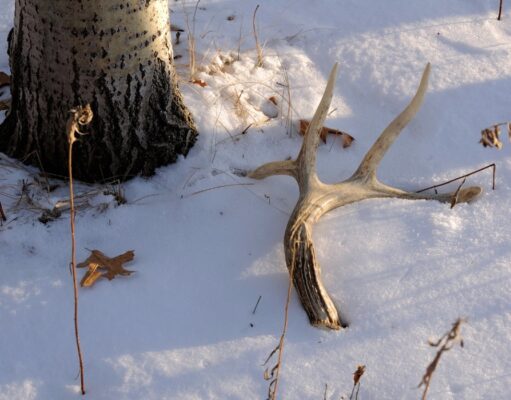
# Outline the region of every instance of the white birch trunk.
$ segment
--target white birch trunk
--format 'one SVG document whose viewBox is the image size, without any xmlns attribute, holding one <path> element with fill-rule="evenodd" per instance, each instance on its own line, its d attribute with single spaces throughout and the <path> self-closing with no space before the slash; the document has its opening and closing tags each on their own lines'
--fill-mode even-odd
<svg viewBox="0 0 511 400">
<path fill-rule="evenodd" d="M 174 162 L 179 154 L 186 154 L 195 141 L 197 134 L 192 118 L 184 106 L 177 87 L 175 71 L 173 66 L 168 4 L 166 0 L 16 0 L 14 29 L 9 36 L 9 51 L 12 80 L 12 109 L 0 130 L 0 150 L 39 166 L 38 155 L 46 172 L 63 176 L 67 175 L 65 126 L 69 110 L 75 106 L 90 103 L 94 113 L 94 118 L 87 136 L 82 137 L 76 146 L 74 158 L 74 174 L 76 178 L 88 181 L 102 181 L 112 179 L 125 179 L 138 174 L 151 175 L 158 166 Z"/>
</svg>

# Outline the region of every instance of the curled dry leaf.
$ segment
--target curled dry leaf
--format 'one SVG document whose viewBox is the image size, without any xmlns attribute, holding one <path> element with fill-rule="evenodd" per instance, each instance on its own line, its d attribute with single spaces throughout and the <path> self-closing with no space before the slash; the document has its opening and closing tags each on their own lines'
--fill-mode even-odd
<svg viewBox="0 0 511 400">
<path fill-rule="evenodd" d="M 500 133 L 500 129 L 498 125 L 494 125 L 493 127 L 487 128 L 481 131 L 481 138 L 480 143 L 485 147 L 495 147 L 498 149 L 502 149 L 502 143 L 499 138 Z M 508 135 L 509 133 L 509 126 L 508 128 Z"/>
<path fill-rule="evenodd" d="M 357 370 L 353 373 L 353 377 L 354 385 L 357 385 L 365 372 L 365 365 L 359 365 L 358 367 L 357 365 Z"/>
<path fill-rule="evenodd" d="M 9 99 L 10 100 L 0 101 L 0 111 L 9 110 L 10 108 L 11 100 Z"/>
<path fill-rule="evenodd" d="M 267 99 L 267 100 L 268 101 L 263 104 L 263 106 L 261 110 L 268 118 L 277 118 L 279 114 L 279 110 L 277 100 L 275 97 L 276 96 L 272 96 Z"/>
<path fill-rule="evenodd" d="M 10 76 L 5 73 L 0 71 L 0 88 L 6 86 L 10 85 L 11 78 L 10 77 Z"/>
<path fill-rule="evenodd" d="M 171 31 L 174 32 L 184 32 L 184 29 L 183 29 L 176 25 L 172 24 L 170 24 Z"/>
<path fill-rule="evenodd" d="M 345 132 L 331 128 L 326 127 L 322 127 L 320 134 L 321 139 L 325 144 L 328 134 L 341 136 L 342 140 L 342 147 L 345 148 L 349 147 L 355 139 L 354 137 Z M 302 136 L 304 136 L 309 126 L 310 121 L 301 119 L 299 122 L 299 131 Z"/>
<path fill-rule="evenodd" d="M 124 269 L 123 264 L 134 259 L 134 251 L 132 250 L 126 252 L 118 256 L 111 258 L 107 256 L 98 250 L 92 250 L 90 256 L 83 262 L 77 265 L 77 268 L 88 268 L 80 283 L 82 287 L 91 287 L 99 278 L 104 277 L 110 280 L 114 279 L 117 275 L 126 276 L 131 275 L 134 271 Z"/>
<path fill-rule="evenodd" d="M 206 87 L 207 85 L 208 84 L 204 81 L 200 79 L 196 79 L 192 80 L 192 83 L 198 85 L 202 87 Z"/>
</svg>

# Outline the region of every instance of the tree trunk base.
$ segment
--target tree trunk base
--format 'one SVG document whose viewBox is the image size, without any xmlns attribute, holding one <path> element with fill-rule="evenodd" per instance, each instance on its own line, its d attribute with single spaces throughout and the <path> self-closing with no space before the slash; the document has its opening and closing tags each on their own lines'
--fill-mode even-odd
<svg viewBox="0 0 511 400">
<path fill-rule="evenodd" d="M 152 175 L 157 167 L 175 162 L 179 155 L 186 155 L 196 140 L 197 132 L 191 116 L 184 105 L 177 84 L 176 74 L 172 62 L 172 52 L 167 0 L 155 0 L 141 5 L 141 1 L 129 0 L 107 8 L 102 0 L 85 0 L 80 2 L 37 0 L 16 0 L 15 28 L 9 36 L 8 50 L 10 58 L 12 103 L 10 112 L 0 127 L 0 150 L 8 155 L 43 169 L 47 175 L 65 178 L 68 174 L 66 124 L 71 109 L 89 104 L 94 114 L 93 121 L 75 145 L 74 151 L 73 174 L 76 179 L 89 182 L 101 182 L 127 179 L 140 174 L 146 176 Z"/>
</svg>

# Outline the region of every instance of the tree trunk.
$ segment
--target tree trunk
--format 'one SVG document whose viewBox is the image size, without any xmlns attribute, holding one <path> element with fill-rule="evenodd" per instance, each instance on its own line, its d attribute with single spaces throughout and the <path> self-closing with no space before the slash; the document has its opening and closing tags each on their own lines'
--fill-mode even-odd
<svg viewBox="0 0 511 400">
<path fill-rule="evenodd" d="M 0 128 L 0 151 L 40 167 L 46 172 L 62 176 L 67 175 L 66 155 L 67 141 L 65 126 L 70 108 L 90 103 L 95 116 L 85 136 L 81 137 L 76 146 L 74 158 L 74 177 L 86 181 L 123 180 L 138 174 L 152 175 L 156 167 L 176 161 L 179 154 L 186 155 L 196 139 L 197 133 L 191 116 L 184 106 L 176 81 L 176 74 L 173 66 L 168 4 L 168 0 L 16 0 L 14 29 L 9 36 L 9 53 L 12 78 L 12 109 Z"/>
</svg>

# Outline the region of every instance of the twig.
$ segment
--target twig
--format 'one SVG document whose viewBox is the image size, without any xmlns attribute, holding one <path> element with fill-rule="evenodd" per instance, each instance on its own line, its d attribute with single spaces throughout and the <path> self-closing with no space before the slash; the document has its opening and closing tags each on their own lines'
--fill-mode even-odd
<svg viewBox="0 0 511 400">
<path fill-rule="evenodd" d="M 188 43 L 189 59 L 190 81 L 194 81 L 195 77 L 196 68 L 195 63 L 196 59 L 195 58 L 195 29 L 196 15 L 198 7 L 200 0 L 196 2 L 192 19 L 192 28 L 190 29 L 189 19 L 188 15 L 185 10 L 186 23 L 188 31 Z M 184 3 L 183 6 L 184 8 Z"/>
<path fill-rule="evenodd" d="M 356 370 L 353 374 L 353 382 L 354 382 L 351 394 L 349 400 L 353 400 L 353 395 L 355 395 L 355 400 L 358 400 L 358 397 L 361 383 L 360 382 L 361 379 L 365 372 L 365 365 L 359 365 Z"/>
<path fill-rule="evenodd" d="M 291 268 L 289 272 L 289 278 L 287 294 L 284 312 L 284 321 L 280 339 L 278 344 L 268 357 L 265 363 L 265 366 L 275 353 L 277 353 L 277 362 L 268 375 L 268 368 L 265 372 L 265 379 L 272 379 L 269 385 L 268 392 L 268 400 L 276 400 L 282 362 L 282 358 L 284 347 L 285 338 L 287 331 L 289 315 L 289 307 L 293 283 L 294 270 L 296 261 L 293 261 Z M 292 249 L 295 254 L 297 249 Z M 293 255 L 293 260 L 297 258 Z"/>
<path fill-rule="evenodd" d="M 467 321 L 460 317 L 452 326 L 451 330 L 443 335 L 437 342 L 429 342 L 430 346 L 435 347 L 440 347 L 432 362 L 428 366 L 418 387 L 419 388 L 424 385 L 424 390 L 421 399 L 426 400 L 432 377 L 437 367 L 443 353 L 448 351 L 453 348 L 458 341 L 463 348 L 463 340 L 461 337 L 461 324 Z"/>
<path fill-rule="evenodd" d="M 256 14 L 259 8 L 259 5 L 257 5 L 254 12 L 253 17 L 253 31 L 256 45 L 257 55 L 257 62 L 256 67 L 262 67 L 263 65 L 263 56 L 261 46 L 260 47 L 256 26 Z"/>
<path fill-rule="evenodd" d="M 500 22 L 501 18 L 503 5 L 503 0 L 500 0 L 499 5 L 499 9 L 497 21 L 498 19 Z"/>
<path fill-rule="evenodd" d="M 458 177 L 439 184 L 428 187 L 415 192 L 416 193 L 420 193 L 431 189 L 435 189 L 442 186 L 446 185 L 459 180 L 464 179 L 470 176 L 489 168 L 493 168 L 493 175 L 492 190 L 495 190 L 496 169 L 496 165 L 497 164 L 493 163 L 486 166 L 469 173 Z"/>
<path fill-rule="evenodd" d="M 7 220 L 7 218 L 4 212 L 1 202 L 0 203 L 0 219 L 2 222 L 6 222 Z"/>
<path fill-rule="evenodd" d="M 252 312 L 253 315 L 255 315 L 257 308 L 262 297 L 261 295 L 260 295 Z"/>
<path fill-rule="evenodd" d="M 72 114 L 69 118 L 66 126 L 69 146 L 68 149 L 68 165 L 69 181 L 70 203 L 70 218 L 71 228 L 72 250 L 72 256 L 71 265 L 73 282 L 74 298 L 74 323 L 76 344 L 79 362 L 81 394 L 85 395 L 84 373 L 83 360 L 80 343 L 78 324 L 78 293 L 76 273 L 76 252 L 75 229 L 75 216 L 72 162 L 72 151 L 73 145 L 76 140 L 76 133 L 81 134 L 78 128 L 91 122 L 93 114 L 89 104 L 84 107 L 80 106 L 70 111 Z"/>
<path fill-rule="evenodd" d="M 328 388 L 328 384 L 325 384 L 325 387 L 323 400 L 327 400 L 327 394 Z"/>
<path fill-rule="evenodd" d="M 464 178 L 461 183 L 458 187 L 454 194 L 453 194 L 451 202 L 451 210 L 458 202 L 458 196 L 460 191 L 462 187 L 466 181 L 466 178 Z"/>
</svg>

